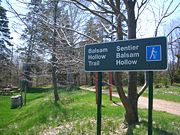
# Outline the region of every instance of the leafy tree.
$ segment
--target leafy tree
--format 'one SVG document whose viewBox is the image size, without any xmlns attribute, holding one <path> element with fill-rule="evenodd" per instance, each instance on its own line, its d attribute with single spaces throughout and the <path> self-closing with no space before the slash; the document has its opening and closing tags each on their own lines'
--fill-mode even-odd
<svg viewBox="0 0 180 135">
<path fill-rule="evenodd" d="M 0 52 L 2 59 L 4 56 L 4 60 L 5 59 L 9 58 L 11 54 L 11 49 L 10 51 L 9 47 L 12 46 L 11 41 L 9 41 L 13 38 L 10 37 L 10 31 L 8 27 L 8 24 L 9 22 L 6 15 L 6 11 L 1 5 L 0 8 Z"/>
<path fill-rule="evenodd" d="M 25 39 L 27 39 L 28 44 L 27 51 L 28 49 L 31 54 L 32 55 L 26 55 L 30 57 L 31 62 L 29 61 L 28 63 L 33 63 L 33 55 L 40 55 L 41 53 L 46 55 L 47 60 L 48 60 L 52 67 L 52 77 L 55 95 L 57 95 L 57 77 L 61 76 L 62 73 L 70 71 L 65 69 L 70 68 L 73 66 L 77 66 L 80 60 L 79 59 L 79 52 L 75 50 L 76 46 L 76 42 L 80 40 L 79 39 L 75 34 L 75 30 L 73 28 L 77 27 L 79 25 L 73 23 L 77 21 L 76 17 L 77 18 L 80 18 L 77 13 L 77 8 L 75 9 L 71 7 L 75 5 L 69 5 L 62 3 L 58 1 L 51 1 L 45 0 L 40 2 L 36 1 L 32 1 L 29 6 L 30 7 L 30 11 L 27 15 L 27 21 L 26 25 L 28 26 L 27 29 L 24 34 Z M 73 72 L 77 72 L 79 69 L 74 67 Z M 67 73 L 67 81 L 69 76 L 68 74 L 70 73 Z M 59 96 L 55 96 L 55 101 L 57 98 Z M 72 10 L 67 10 L 67 9 L 71 9 Z M 72 15 L 72 11 L 74 11 L 73 13 Z"/>
<path fill-rule="evenodd" d="M 27 44 L 18 49 L 24 56 L 23 60 L 22 58 L 24 65 L 24 78 L 26 81 L 27 88 L 32 86 L 32 78 L 31 76 L 32 72 L 31 68 L 33 64 L 34 58 L 36 58 L 37 55 L 39 55 L 40 51 L 39 52 L 38 46 L 41 45 L 38 39 L 39 37 L 38 26 L 39 20 L 37 16 L 37 12 L 38 13 L 41 6 L 41 5 L 40 1 L 36 1 L 38 0 L 34 1 L 30 1 L 32 2 L 28 4 L 28 9 L 29 11 L 23 20 L 27 27 L 25 28 L 24 32 L 21 37 Z"/>
<path fill-rule="evenodd" d="M 10 30 L 8 26 L 9 21 L 8 20 L 7 16 L 6 15 L 6 11 L 0 4 L 0 68 L 2 71 L 0 76 L 2 77 L 0 79 L 2 83 L 6 80 L 10 80 L 11 68 L 10 66 L 12 65 L 12 61 L 10 60 L 12 52 L 10 49 L 10 48 L 12 45 L 10 40 L 13 39 L 10 36 Z M 7 85 L 7 82 L 6 83 Z"/>
</svg>

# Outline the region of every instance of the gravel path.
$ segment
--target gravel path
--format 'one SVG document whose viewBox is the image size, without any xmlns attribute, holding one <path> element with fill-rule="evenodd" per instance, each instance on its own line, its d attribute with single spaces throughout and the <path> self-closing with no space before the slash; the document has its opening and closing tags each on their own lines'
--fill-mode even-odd
<svg viewBox="0 0 180 135">
<path fill-rule="evenodd" d="M 166 112 L 180 116 L 180 103 L 176 103 L 176 102 L 169 101 L 158 99 L 153 99 L 153 110 L 159 111 L 163 111 Z M 141 96 L 138 101 L 138 107 L 141 108 L 146 108 L 147 110 L 148 106 L 148 98 L 144 97 Z M 81 87 L 81 89 L 87 90 L 95 92 L 95 89 L 89 88 Z M 118 93 L 114 92 L 113 91 L 112 96 L 116 97 L 120 97 L 118 95 Z M 110 94 L 107 91 L 105 91 L 107 92 L 103 91 L 103 94 Z"/>
</svg>

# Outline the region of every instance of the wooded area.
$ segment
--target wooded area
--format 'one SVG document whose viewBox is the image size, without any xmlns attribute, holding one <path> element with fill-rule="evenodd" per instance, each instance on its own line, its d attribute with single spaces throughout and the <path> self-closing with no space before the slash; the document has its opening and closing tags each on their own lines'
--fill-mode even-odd
<svg viewBox="0 0 180 135">
<path fill-rule="evenodd" d="M 171 25 L 167 19 L 177 11 L 179 11 L 180 4 L 174 0 L 162 0 L 159 4 L 159 1 L 145 0 L 98 0 L 100 1 L 92 0 L 33 0 L 29 1 L 23 0 L 18 0 L 17 2 L 27 8 L 27 13 L 25 14 L 18 12 L 11 1 L 5 0 L 4 2 L 9 6 L 7 7 L 0 6 L 0 89 L 8 87 L 17 87 L 22 89 L 30 87 L 34 87 L 52 85 L 54 90 L 54 100 L 56 101 L 60 100 L 58 93 L 57 88 L 67 86 L 70 88 L 75 86 L 88 85 L 95 86 L 95 73 L 84 73 L 84 45 L 92 43 L 97 43 L 140 38 L 144 37 L 139 32 L 144 18 L 140 16 L 145 13 L 153 16 L 154 33 L 153 37 L 162 36 L 166 36 L 168 40 L 168 70 L 165 72 L 154 72 L 154 79 L 155 87 L 167 87 L 175 84 L 180 83 L 180 29 L 179 18 L 174 18 Z M 142 72 L 117 72 L 113 74 L 113 83 L 116 87 L 117 91 L 126 111 L 125 119 L 129 125 L 131 125 L 139 122 L 137 103 L 139 98 L 147 87 L 146 77 L 146 73 Z M 12 42 L 12 39 L 9 26 L 9 20 L 6 13 L 9 12 L 15 16 L 17 28 L 14 31 L 21 35 L 22 44 Z M 103 73 L 103 82 L 108 85 L 108 73 Z M 18 33 L 19 29 L 18 28 L 19 23 L 24 26 L 22 33 Z M 124 86 L 128 86 L 128 92 L 125 94 Z M 138 86 L 142 86 L 142 88 L 138 90 Z"/>
</svg>

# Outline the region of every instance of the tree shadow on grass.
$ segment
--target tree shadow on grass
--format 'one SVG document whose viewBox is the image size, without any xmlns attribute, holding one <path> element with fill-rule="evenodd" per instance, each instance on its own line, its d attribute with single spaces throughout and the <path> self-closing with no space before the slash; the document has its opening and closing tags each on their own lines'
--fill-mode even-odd
<svg viewBox="0 0 180 135">
<path fill-rule="evenodd" d="M 63 101 L 55 101 L 57 102 L 54 101 L 53 103 L 57 110 L 58 109 L 61 113 L 61 117 L 63 117 L 62 121 L 63 119 L 67 120 L 70 119 L 68 115 L 68 110 L 63 106 L 61 102 Z M 58 126 L 62 124 L 60 123 L 59 123 Z M 61 120 L 60 119 L 60 121 L 61 121 Z"/>
<path fill-rule="evenodd" d="M 129 126 L 127 130 L 126 135 L 134 135 L 133 131 L 135 127 L 134 125 L 130 126 Z"/>
<path fill-rule="evenodd" d="M 53 103 L 56 108 L 61 109 L 62 109 L 62 105 L 57 101 L 54 101 Z"/>
<path fill-rule="evenodd" d="M 52 88 L 29 88 L 31 89 L 27 89 L 27 93 L 42 93 L 52 91 Z"/>
<path fill-rule="evenodd" d="M 53 91 L 53 88 L 51 87 L 45 88 L 39 87 L 41 88 L 31 88 L 27 89 L 27 93 L 41 93 Z M 80 90 L 82 90 L 77 86 L 69 86 L 65 87 L 61 88 L 62 87 L 58 88 L 59 91 L 59 89 L 69 92 Z"/>
<path fill-rule="evenodd" d="M 37 99 L 43 98 L 45 96 L 41 95 L 37 95 L 39 96 L 31 97 L 27 97 L 26 101 L 27 99 L 27 102 L 33 101 Z"/>
<path fill-rule="evenodd" d="M 165 130 L 158 127 L 152 127 L 152 130 L 154 134 L 163 135 L 174 135 L 174 133 L 172 132 L 165 131 Z M 133 126 L 129 126 L 127 130 L 126 135 L 134 135 L 134 134 L 133 130 L 137 127 L 134 125 Z M 138 124 L 142 125 L 148 129 L 148 121 L 143 120 Z"/>
<path fill-rule="evenodd" d="M 52 88 L 30 88 L 28 89 L 27 90 L 27 102 L 42 98 L 45 96 L 43 93 L 47 93 L 52 91 Z M 24 97 L 24 92 L 23 95 Z M 29 95 L 30 94 L 32 95 Z"/>
</svg>

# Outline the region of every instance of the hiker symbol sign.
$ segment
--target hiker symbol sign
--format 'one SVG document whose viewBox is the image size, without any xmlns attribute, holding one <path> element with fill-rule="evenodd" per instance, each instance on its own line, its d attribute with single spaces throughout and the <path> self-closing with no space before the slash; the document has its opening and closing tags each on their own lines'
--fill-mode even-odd
<svg viewBox="0 0 180 135">
<path fill-rule="evenodd" d="M 146 46 L 146 61 L 161 61 L 161 45 L 153 45 L 151 46 Z"/>
</svg>

